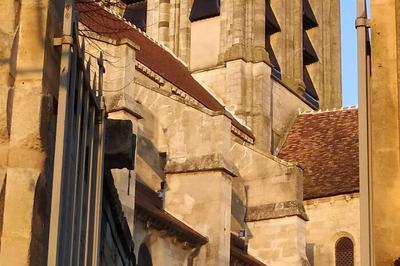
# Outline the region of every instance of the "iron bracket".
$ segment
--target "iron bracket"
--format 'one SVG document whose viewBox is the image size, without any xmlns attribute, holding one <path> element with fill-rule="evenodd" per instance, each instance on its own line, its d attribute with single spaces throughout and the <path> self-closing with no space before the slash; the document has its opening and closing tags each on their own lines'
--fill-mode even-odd
<svg viewBox="0 0 400 266">
<path fill-rule="evenodd" d="M 355 28 L 357 29 L 359 27 L 370 28 L 370 20 L 368 18 L 364 17 L 358 17 L 355 22 Z"/>
<path fill-rule="evenodd" d="M 56 46 L 60 46 L 66 44 L 71 45 L 72 47 L 73 43 L 73 37 L 70 35 L 64 35 L 61 37 L 57 37 L 53 38 L 53 45 Z"/>
</svg>

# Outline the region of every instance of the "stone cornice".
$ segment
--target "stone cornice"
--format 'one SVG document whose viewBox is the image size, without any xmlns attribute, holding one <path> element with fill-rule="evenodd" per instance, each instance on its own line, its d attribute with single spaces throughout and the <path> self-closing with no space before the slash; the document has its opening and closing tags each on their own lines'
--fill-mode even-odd
<svg viewBox="0 0 400 266">
<path fill-rule="evenodd" d="M 164 85 L 165 84 L 165 80 L 159 75 L 143 64 L 137 61 L 135 66 L 136 70 L 137 70 L 146 76 L 160 85 Z"/>
<path fill-rule="evenodd" d="M 353 193 L 343 194 L 330 196 L 321 198 L 310 199 L 304 200 L 304 203 L 305 207 L 310 206 L 316 206 L 320 204 L 328 203 L 333 204 L 336 202 L 345 201 L 350 201 L 354 199 L 359 199 L 360 195 L 360 193 L 359 192 L 355 192 Z"/>
<path fill-rule="evenodd" d="M 272 65 L 270 61 L 268 53 L 265 49 L 264 47 L 254 47 L 246 46 L 242 44 L 234 44 L 233 46 L 228 49 L 224 53 L 219 56 L 219 59 L 220 63 L 223 62 L 227 62 L 236 60 L 240 59 L 246 62 L 250 62 L 255 63 L 263 62 L 272 67 Z"/>
<path fill-rule="evenodd" d="M 303 203 L 298 201 L 287 201 L 285 202 L 281 202 L 261 205 L 247 208 L 246 222 L 253 222 L 257 221 L 275 219 L 293 216 L 297 216 L 305 221 L 309 220 L 304 207 Z"/>
<path fill-rule="evenodd" d="M 254 139 L 246 134 L 242 131 L 236 127 L 232 124 L 231 127 L 231 132 L 238 137 L 244 141 L 248 143 L 253 145 L 254 143 Z"/>
<path fill-rule="evenodd" d="M 216 115 L 220 114 L 216 112 L 210 110 L 197 100 L 182 90 L 174 86 L 171 88 L 172 93 L 171 97 L 174 99 L 178 99 L 185 104 L 192 107 L 197 109 L 201 109 L 204 113 L 206 113 L 210 115 Z"/>
</svg>

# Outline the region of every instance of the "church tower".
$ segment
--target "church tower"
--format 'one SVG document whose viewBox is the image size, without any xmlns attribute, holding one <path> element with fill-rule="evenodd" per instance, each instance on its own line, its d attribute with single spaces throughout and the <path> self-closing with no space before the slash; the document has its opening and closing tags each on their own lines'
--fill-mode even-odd
<svg viewBox="0 0 400 266">
<path fill-rule="evenodd" d="M 164 0 L 126 0 L 127 7 L 124 12 L 124 17 L 171 50 L 177 56 L 188 65 L 195 78 L 220 99 L 228 109 L 252 128 L 258 140 L 256 145 L 259 149 L 273 153 L 295 112 L 299 109 L 323 109 L 341 106 L 340 16 L 340 1 L 319 0 Z M 283 96 L 288 93 L 296 96 L 297 100 L 291 100 Z"/>
</svg>

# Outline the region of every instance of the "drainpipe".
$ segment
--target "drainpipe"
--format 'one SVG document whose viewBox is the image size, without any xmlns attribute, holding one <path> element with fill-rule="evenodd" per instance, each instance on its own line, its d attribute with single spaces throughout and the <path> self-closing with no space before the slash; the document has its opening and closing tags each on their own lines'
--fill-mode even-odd
<svg viewBox="0 0 400 266">
<path fill-rule="evenodd" d="M 357 14 L 356 25 L 358 41 L 358 92 L 359 106 L 358 110 L 359 120 L 359 162 L 360 192 L 360 223 L 361 265 L 365 266 L 369 266 L 373 265 L 372 216 L 372 197 L 371 174 L 371 155 L 370 122 L 370 100 L 369 85 L 370 59 L 368 54 L 369 50 L 368 44 L 369 36 L 367 11 L 366 4 L 366 0 L 357 0 Z"/>
<path fill-rule="evenodd" d="M 187 265 L 189 266 L 193 266 L 194 264 L 194 260 L 198 255 L 201 247 L 197 247 L 193 249 L 189 256 L 187 260 Z"/>
</svg>

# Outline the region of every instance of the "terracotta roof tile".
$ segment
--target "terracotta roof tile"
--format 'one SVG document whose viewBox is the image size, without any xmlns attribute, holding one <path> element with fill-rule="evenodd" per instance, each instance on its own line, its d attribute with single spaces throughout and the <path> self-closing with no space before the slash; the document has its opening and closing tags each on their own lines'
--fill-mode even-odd
<svg viewBox="0 0 400 266">
<path fill-rule="evenodd" d="M 184 64 L 169 52 L 138 30 L 116 16 L 110 13 L 95 3 L 91 2 L 77 2 L 77 8 L 80 13 L 80 22 L 97 33 L 115 39 L 119 39 L 128 38 L 137 44 L 141 48 L 136 54 L 136 59 L 167 80 L 189 94 L 210 109 L 214 111 L 223 111 L 224 107 L 213 97 L 192 77 L 190 72 Z"/>
<path fill-rule="evenodd" d="M 212 111 L 224 113 L 227 117 L 231 119 L 233 125 L 250 137 L 254 140 L 254 134 L 226 111 L 224 106 L 214 97 L 199 83 L 193 78 L 188 68 L 182 62 L 160 45 L 133 26 L 126 21 L 108 11 L 95 2 L 90 2 L 78 0 L 76 4 L 76 8 L 79 12 L 79 21 L 91 30 L 103 36 L 118 40 L 126 38 L 132 41 L 141 48 L 136 53 L 136 59 L 140 62 L 177 87 L 198 101 Z"/>
<path fill-rule="evenodd" d="M 284 144 L 278 155 L 278 157 L 291 162 L 299 163 L 304 169 L 304 199 L 308 199 L 324 197 L 355 192 L 359 191 L 359 163 L 358 159 L 359 155 L 358 144 L 358 113 L 357 109 L 341 109 L 341 110 L 300 114 L 292 127 Z"/>
</svg>

